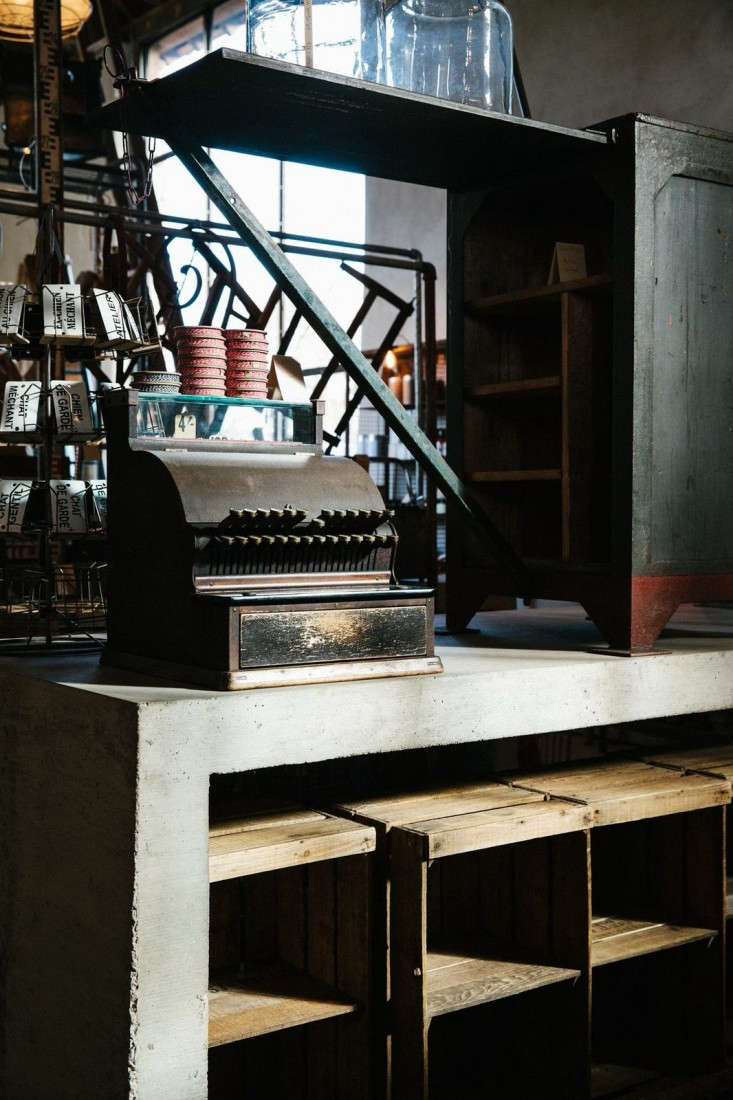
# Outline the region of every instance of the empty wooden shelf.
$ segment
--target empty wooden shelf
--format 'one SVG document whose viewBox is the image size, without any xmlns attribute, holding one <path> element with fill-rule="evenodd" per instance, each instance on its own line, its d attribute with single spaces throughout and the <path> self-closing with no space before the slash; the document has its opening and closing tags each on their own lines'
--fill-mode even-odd
<svg viewBox="0 0 733 1100">
<path fill-rule="evenodd" d="M 429 951 L 426 956 L 426 1013 L 429 1018 L 516 995 L 556 983 L 576 980 L 582 975 L 580 970 L 477 957 L 454 955 L 439 951 Z"/>
<path fill-rule="evenodd" d="M 431 1021 L 470 1008 L 464 1027 L 476 1030 L 476 1042 L 487 1047 L 487 1064 L 494 1068 L 506 1056 L 501 1038 L 483 1035 L 476 1011 L 495 1002 L 522 1000 L 522 1028 L 528 1036 L 552 1023 L 531 998 L 540 991 L 559 990 L 555 1010 L 567 1023 L 562 1042 L 546 1064 L 546 1087 L 579 1096 L 578 1075 L 583 1079 L 587 1058 L 588 825 L 591 818 L 587 808 L 493 781 L 458 787 L 435 788 L 383 798 L 340 803 L 340 809 L 375 827 L 378 839 L 377 858 L 385 878 L 374 916 L 381 911 L 383 924 L 375 926 L 377 957 L 389 959 L 392 1033 L 392 1094 L 406 1100 L 428 1096 Z M 382 974 L 383 990 L 388 989 L 387 974 Z"/>
<path fill-rule="evenodd" d="M 523 773 L 509 776 L 511 783 L 518 788 L 533 790 L 559 798 L 567 798 L 591 808 L 593 825 L 608 825 L 729 804 L 731 796 L 730 781 L 721 777 L 685 773 L 641 761 L 611 760 L 604 763 L 594 762 L 568 766 L 535 773 Z"/>
<path fill-rule="evenodd" d="M 366 853 L 374 849 L 374 830 L 318 811 L 296 809 L 277 813 L 265 814 L 221 822 L 210 828 L 209 851 L 209 877 L 212 882 L 321 861 Z"/>
<path fill-rule="evenodd" d="M 519 470 L 487 470 L 470 472 L 467 476 L 468 481 L 474 483 L 497 483 L 530 482 L 559 481 L 561 477 L 561 469 L 521 469 Z"/>
<path fill-rule="evenodd" d="M 210 911 L 209 916 L 209 1047 L 241 1044 L 241 1051 L 213 1055 L 214 1060 L 232 1057 L 237 1065 L 224 1095 L 258 1094 L 262 1089 L 275 1100 L 289 1100 L 295 1087 L 283 1070 L 291 1058 L 322 1069 L 312 1083 L 300 1080 L 298 1096 L 316 1097 L 322 1088 L 360 1100 L 371 1100 L 370 1038 L 372 1023 L 371 902 L 374 828 L 301 805 L 262 801 L 256 806 L 213 806 L 209 838 Z M 217 1062 L 216 1076 L 228 1079 L 226 1067 Z M 271 1044 L 265 1057 L 261 1043 Z"/>
<path fill-rule="evenodd" d="M 467 311 L 477 314 L 515 312 L 526 306 L 549 304 L 560 301 L 561 295 L 568 293 L 589 293 L 595 291 L 609 291 L 611 287 L 611 278 L 605 274 L 572 281 L 559 282 L 467 301 L 465 307 Z"/>
<path fill-rule="evenodd" d="M 497 399 L 528 399 L 545 396 L 546 394 L 560 391 L 561 379 L 559 375 L 552 375 L 544 377 L 519 379 L 509 381 L 479 385 L 465 391 L 466 400 Z"/>
<path fill-rule="evenodd" d="M 600 916 L 592 919 L 592 966 L 597 967 L 655 952 L 702 941 L 710 941 L 718 935 L 717 930 L 690 927 L 659 922 Z"/>
<path fill-rule="evenodd" d="M 209 989 L 209 1046 L 213 1047 L 351 1013 L 357 1010 L 357 1004 L 308 974 L 281 963 L 264 967 L 217 983 Z"/>
</svg>

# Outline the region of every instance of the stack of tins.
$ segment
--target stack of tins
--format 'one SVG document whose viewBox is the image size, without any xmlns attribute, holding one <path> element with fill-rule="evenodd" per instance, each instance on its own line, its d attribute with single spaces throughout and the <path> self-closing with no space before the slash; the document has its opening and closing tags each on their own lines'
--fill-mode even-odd
<svg viewBox="0 0 733 1100">
<path fill-rule="evenodd" d="M 175 329 L 176 349 L 176 356 L 181 379 L 181 393 L 193 396 L 224 397 L 226 392 L 227 349 L 222 330 L 217 327 L 179 327 Z"/>
<path fill-rule="evenodd" d="M 252 329 L 244 330 L 227 330 L 224 334 L 226 341 L 226 393 L 227 397 L 258 399 L 266 399 L 269 368 L 268 338 L 264 331 Z"/>
</svg>

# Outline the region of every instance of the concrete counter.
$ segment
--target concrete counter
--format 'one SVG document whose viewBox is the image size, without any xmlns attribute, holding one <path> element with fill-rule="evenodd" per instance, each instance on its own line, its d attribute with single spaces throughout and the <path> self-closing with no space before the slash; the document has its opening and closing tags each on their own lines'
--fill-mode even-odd
<svg viewBox="0 0 733 1100">
<path fill-rule="evenodd" d="M 480 616 L 481 632 L 441 641 L 444 675 L 223 693 L 187 688 L 100 668 L 96 655 L 0 658 L 2 782 L 0 818 L 1 973 L 5 1010 L 1 1094 L 12 1100 L 203 1100 L 206 1096 L 206 1000 L 208 957 L 208 793 L 210 775 L 364 754 L 495 739 L 733 707 L 733 613 L 686 608 L 675 617 L 661 642 L 668 654 L 628 660 L 585 651 L 598 637 L 583 615 L 572 608 Z"/>
</svg>

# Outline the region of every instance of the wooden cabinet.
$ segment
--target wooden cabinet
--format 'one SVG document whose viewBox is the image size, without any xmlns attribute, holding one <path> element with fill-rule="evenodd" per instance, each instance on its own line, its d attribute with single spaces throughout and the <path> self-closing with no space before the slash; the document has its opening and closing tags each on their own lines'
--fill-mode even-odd
<svg viewBox="0 0 733 1100">
<path fill-rule="evenodd" d="M 624 653 L 648 651 L 680 601 L 733 596 L 733 511 L 725 506 L 733 460 L 733 318 L 729 290 L 733 274 L 729 237 L 733 214 L 733 147 L 730 136 L 639 115 L 602 124 L 610 144 L 575 155 L 538 157 L 531 169 L 509 170 L 490 188 L 449 194 L 449 458 L 529 570 L 524 582 L 498 567 L 449 507 L 447 596 L 449 626 L 463 628 L 489 593 L 581 601 L 612 648 Z M 556 242 L 583 244 L 588 277 L 547 286 Z"/>
</svg>

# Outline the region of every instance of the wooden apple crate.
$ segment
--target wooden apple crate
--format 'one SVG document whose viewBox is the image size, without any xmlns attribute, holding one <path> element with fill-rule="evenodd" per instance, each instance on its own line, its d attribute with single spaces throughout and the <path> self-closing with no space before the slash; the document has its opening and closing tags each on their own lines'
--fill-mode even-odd
<svg viewBox="0 0 733 1100">
<path fill-rule="evenodd" d="M 733 744 L 717 744 L 702 748 L 672 750 L 664 753 L 652 755 L 647 759 L 662 766 L 676 769 L 684 773 L 698 773 L 719 777 L 733 783 Z M 726 921 L 733 917 L 733 863 L 730 858 L 726 843 Z M 728 993 L 727 1009 L 730 1016 L 733 1007 L 730 994 L 733 989 L 733 947 L 728 939 L 727 946 L 726 985 Z M 726 808 L 726 836 L 730 836 L 731 824 L 731 805 Z"/>
<path fill-rule="evenodd" d="M 374 829 L 298 806 L 265 805 L 233 819 L 211 823 L 209 851 L 210 905 L 209 1100 L 229 1100 L 245 1096 L 301 1100 L 340 1096 L 366 1100 L 373 1095 L 370 1083 L 370 854 L 375 844 Z"/>
<path fill-rule="evenodd" d="M 725 896 L 723 865 L 725 806 L 730 800 L 730 782 L 716 777 L 691 775 L 641 762 L 626 761 L 501 777 L 501 782 L 426 791 L 373 801 L 343 802 L 339 809 L 376 828 L 378 880 L 374 917 L 376 975 L 390 1000 L 391 1044 L 384 1041 L 373 1055 L 391 1079 L 392 1097 L 470 1100 L 491 1090 L 502 1096 L 589 1095 L 591 1060 L 669 1069 L 704 1069 L 723 1059 Z"/>
</svg>

